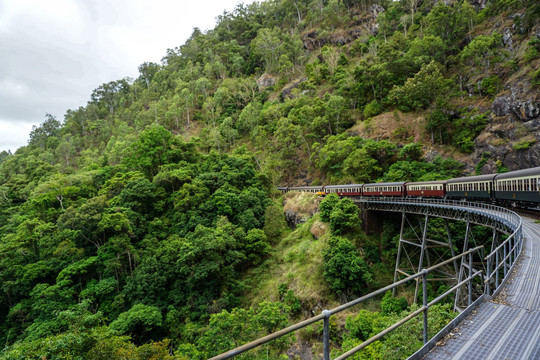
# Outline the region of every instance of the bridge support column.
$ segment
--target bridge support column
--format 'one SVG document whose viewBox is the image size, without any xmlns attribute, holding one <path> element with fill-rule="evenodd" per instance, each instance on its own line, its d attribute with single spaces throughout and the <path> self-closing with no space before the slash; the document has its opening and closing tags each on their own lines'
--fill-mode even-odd
<svg viewBox="0 0 540 360">
<path fill-rule="evenodd" d="M 455 252 L 453 247 L 452 238 L 448 224 L 446 222 L 446 234 L 434 233 L 429 223 L 432 218 L 426 213 L 421 219 L 416 215 L 412 215 L 402 212 L 402 218 L 400 232 L 400 236 L 394 276 L 394 282 L 398 281 L 401 277 L 406 277 L 421 271 L 423 268 L 432 266 L 432 258 L 437 262 L 454 256 Z M 454 260 L 453 264 L 432 273 L 427 281 L 455 281 L 457 277 L 458 265 Z M 417 302 L 418 298 L 420 283 L 420 277 L 416 283 L 414 297 L 414 302 Z M 395 288 L 392 293 L 395 295 Z"/>
<path fill-rule="evenodd" d="M 365 204 L 356 203 L 360 210 L 360 216 L 362 229 L 366 234 L 371 235 L 381 233 L 383 230 L 383 221 L 384 217 L 380 211 L 366 209 Z"/>
</svg>

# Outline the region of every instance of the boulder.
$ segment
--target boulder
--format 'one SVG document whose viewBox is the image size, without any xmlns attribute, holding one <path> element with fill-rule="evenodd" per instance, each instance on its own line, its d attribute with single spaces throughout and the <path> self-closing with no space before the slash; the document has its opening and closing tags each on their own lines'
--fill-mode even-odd
<svg viewBox="0 0 540 360">
<path fill-rule="evenodd" d="M 505 95 L 497 97 L 493 102 L 492 107 L 493 112 L 498 116 L 504 116 L 509 114 L 510 112 L 510 96 L 506 95 Z"/>
<path fill-rule="evenodd" d="M 514 101 L 510 106 L 510 111 L 514 116 L 516 118 L 522 121 L 529 121 L 540 117 L 540 104 L 538 101 L 530 100 L 524 101 Z"/>
</svg>

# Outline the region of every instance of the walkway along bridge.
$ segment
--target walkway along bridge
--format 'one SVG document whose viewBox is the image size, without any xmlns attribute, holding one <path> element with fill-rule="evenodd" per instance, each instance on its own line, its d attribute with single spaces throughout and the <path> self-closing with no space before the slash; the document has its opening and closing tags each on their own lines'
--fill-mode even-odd
<svg viewBox="0 0 540 360">
<path fill-rule="evenodd" d="M 398 322 L 335 359 L 345 359 L 417 316 L 423 316 L 423 334 L 424 346 L 413 355 L 410 359 L 438 359 L 505 358 L 519 359 L 540 358 L 540 282 L 536 279 L 540 269 L 540 227 L 535 228 L 532 221 L 527 220 L 523 223 L 520 216 L 509 210 L 488 204 L 440 200 L 379 198 L 355 198 L 364 215 L 379 211 L 401 213 L 401 224 L 399 245 L 393 284 L 330 310 L 324 310 L 321 314 L 212 358 L 211 360 L 227 359 L 319 321 L 323 321 L 323 359 L 330 360 L 330 342 L 329 319 L 333 315 L 405 284 L 415 284 L 415 300 L 422 294 L 422 303 L 419 308 Z M 428 324 L 429 308 L 454 293 L 454 307 L 460 314 L 449 324 L 432 338 L 428 340 Z M 427 288 L 428 281 L 444 281 L 454 283 L 453 287 L 428 303 Z M 474 224 L 491 228 L 492 236 L 489 246 L 474 244 L 471 228 Z M 457 220 L 465 223 L 465 239 L 458 239 L 462 246 L 460 254 L 455 254 L 457 239 L 453 239 L 447 220 Z M 428 235 L 429 222 L 435 218 L 443 219 L 446 229 L 446 240 L 434 239 Z M 503 291 L 510 304 L 492 303 L 492 299 Z M 459 323 L 460 330 L 457 337 L 451 332 Z M 446 347 L 435 346 L 445 337 Z M 530 242 L 524 247 L 524 232 Z M 404 234 L 414 234 L 413 238 L 406 238 Z M 457 338 L 448 340 L 448 334 Z M 519 257 L 524 248 L 526 255 Z M 422 221 L 418 222 L 419 215 Z"/>
</svg>

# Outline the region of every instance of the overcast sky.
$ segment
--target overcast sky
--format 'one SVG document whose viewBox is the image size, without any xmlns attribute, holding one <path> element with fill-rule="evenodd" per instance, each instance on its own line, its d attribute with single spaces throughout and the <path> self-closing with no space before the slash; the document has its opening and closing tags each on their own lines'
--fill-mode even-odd
<svg viewBox="0 0 540 360">
<path fill-rule="evenodd" d="M 147 61 L 159 63 L 167 49 L 182 45 L 196 26 L 203 31 L 214 28 L 217 16 L 222 14 L 224 10 L 232 11 L 239 2 L 249 4 L 252 0 L 0 0 L 0 151 L 9 149 L 13 152 L 19 147 L 27 144 L 32 125 L 38 125 L 44 121 L 46 112 L 54 115 L 59 121 L 63 121 L 66 110 L 85 106 L 93 89 L 104 83 L 129 76 L 134 78 L 138 76 L 138 66 Z"/>
</svg>

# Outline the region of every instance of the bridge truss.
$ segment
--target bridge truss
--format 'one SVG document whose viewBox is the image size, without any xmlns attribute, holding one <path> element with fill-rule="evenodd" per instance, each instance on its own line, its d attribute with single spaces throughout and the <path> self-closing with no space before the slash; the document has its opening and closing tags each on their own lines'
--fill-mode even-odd
<svg viewBox="0 0 540 360">
<path fill-rule="evenodd" d="M 510 251 L 511 245 L 500 247 L 501 241 L 514 232 L 519 225 L 519 220 L 513 212 L 487 204 L 444 200 L 420 199 L 372 198 L 367 197 L 355 199 L 363 211 L 387 211 L 401 213 L 401 223 L 397 257 L 394 275 L 394 282 L 420 272 L 425 268 L 430 267 L 451 258 L 455 257 L 456 253 L 462 253 L 473 247 L 480 245 L 475 239 L 472 231 L 474 226 L 478 225 L 491 228 L 492 234 L 488 254 L 498 249 L 495 253 L 497 265 L 503 259 L 502 265 L 495 275 L 494 284 L 486 284 L 486 290 L 488 294 L 491 287 L 497 288 L 499 284 L 499 273 L 501 279 L 505 277 L 518 252 Z M 483 250 L 472 259 L 463 258 L 456 260 L 432 273 L 428 281 L 433 282 L 439 281 L 448 284 L 455 284 L 460 283 L 470 274 L 488 273 L 488 265 Z M 458 287 L 455 298 L 454 309 L 460 312 L 469 305 L 467 292 Z M 450 221 L 456 220 L 465 223 L 465 234 L 463 239 L 456 239 L 452 234 Z M 434 231 L 434 227 L 429 227 L 430 221 L 443 222 L 444 233 Z M 415 288 L 414 298 L 417 302 L 421 283 L 418 279 Z M 477 287 L 477 293 L 483 293 L 484 285 L 481 280 Z"/>
</svg>

